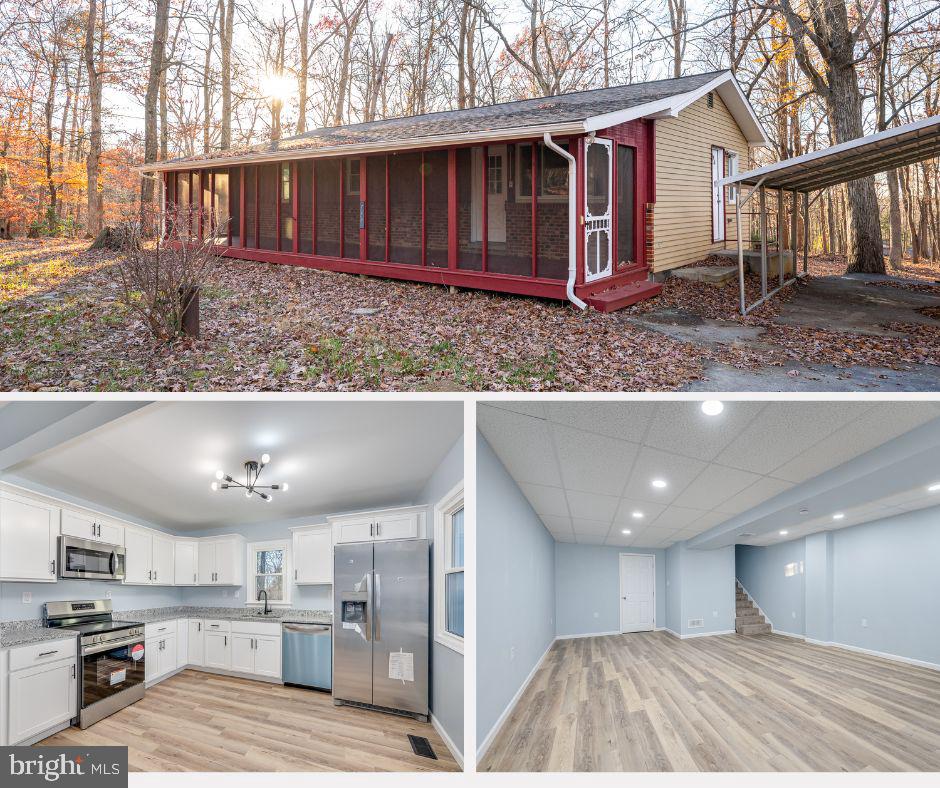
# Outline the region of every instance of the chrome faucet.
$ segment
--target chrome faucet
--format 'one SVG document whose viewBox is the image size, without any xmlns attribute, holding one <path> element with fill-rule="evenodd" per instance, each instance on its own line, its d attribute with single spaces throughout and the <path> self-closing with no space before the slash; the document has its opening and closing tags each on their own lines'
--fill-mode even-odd
<svg viewBox="0 0 940 788">
<path fill-rule="evenodd" d="M 261 590 L 258 594 L 258 601 L 260 601 L 263 594 L 264 598 L 264 603 L 263 614 L 266 615 L 271 612 L 268 601 L 268 596 L 266 590 Z"/>
</svg>

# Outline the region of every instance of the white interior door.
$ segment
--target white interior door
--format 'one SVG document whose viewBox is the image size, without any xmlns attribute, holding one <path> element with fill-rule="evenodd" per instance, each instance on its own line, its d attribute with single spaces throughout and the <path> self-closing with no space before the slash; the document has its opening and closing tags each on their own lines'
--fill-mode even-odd
<svg viewBox="0 0 940 788">
<path fill-rule="evenodd" d="M 621 632 L 652 631 L 655 626 L 655 556 L 625 554 L 620 554 L 620 580 Z"/>
<path fill-rule="evenodd" d="M 506 145 L 492 145 L 487 147 L 487 234 L 488 242 L 497 242 L 501 243 L 506 241 L 506 192 L 508 159 Z M 482 242 L 482 147 L 474 147 L 472 155 L 472 196 L 473 208 L 471 212 L 471 241 Z"/>
<path fill-rule="evenodd" d="M 610 140 L 602 139 L 594 139 L 586 144 L 584 175 L 586 201 L 585 210 L 585 282 L 591 282 L 611 275 L 613 269 L 612 262 L 611 202 L 612 190 L 612 144 Z"/>
<path fill-rule="evenodd" d="M 720 148 L 712 148 L 712 174 L 713 192 L 712 197 L 713 241 L 725 241 L 725 205 L 723 197 L 723 188 L 717 185 L 718 181 L 724 177 L 724 150 Z"/>
</svg>

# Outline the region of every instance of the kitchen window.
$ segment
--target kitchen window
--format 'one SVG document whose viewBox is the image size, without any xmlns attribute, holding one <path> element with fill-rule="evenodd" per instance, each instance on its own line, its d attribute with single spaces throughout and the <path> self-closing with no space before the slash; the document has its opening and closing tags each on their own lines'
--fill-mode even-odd
<svg viewBox="0 0 940 788">
<path fill-rule="evenodd" d="M 291 589 L 290 548 L 287 540 L 252 543 L 248 545 L 248 557 L 249 579 L 247 585 L 247 605 L 264 605 L 264 600 L 258 598 L 261 591 L 267 592 L 269 605 L 274 606 L 278 605 L 285 606 L 290 604 L 290 595 Z"/>
<path fill-rule="evenodd" d="M 464 647 L 464 508 L 463 485 L 462 481 L 435 506 L 435 555 L 434 568 L 435 578 L 434 609 L 436 641 L 462 654 Z"/>
</svg>

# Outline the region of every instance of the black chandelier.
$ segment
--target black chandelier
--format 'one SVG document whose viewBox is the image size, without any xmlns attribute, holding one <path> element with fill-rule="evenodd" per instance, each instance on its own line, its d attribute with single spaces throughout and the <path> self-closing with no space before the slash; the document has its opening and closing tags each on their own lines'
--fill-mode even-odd
<svg viewBox="0 0 940 788">
<path fill-rule="evenodd" d="M 238 482 L 231 476 L 226 474 L 221 470 L 216 471 L 215 475 L 216 479 L 210 486 L 213 491 L 223 490 L 231 488 L 239 488 L 245 490 L 245 497 L 250 499 L 254 493 L 269 503 L 273 497 L 270 493 L 263 492 L 263 490 L 280 490 L 285 492 L 289 489 L 287 483 L 267 485 L 261 485 L 257 483 L 262 471 L 270 461 L 270 456 L 266 453 L 261 456 L 261 461 L 249 460 L 244 463 L 245 473 L 245 483 Z"/>
</svg>

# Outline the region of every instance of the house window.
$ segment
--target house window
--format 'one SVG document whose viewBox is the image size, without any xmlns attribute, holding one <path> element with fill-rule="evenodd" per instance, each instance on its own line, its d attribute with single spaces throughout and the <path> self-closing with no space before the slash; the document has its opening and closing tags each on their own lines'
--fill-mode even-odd
<svg viewBox="0 0 940 788">
<path fill-rule="evenodd" d="M 464 632 L 464 507 L 463 481 L 461 482 L 435 506 L 435 591 L 434 595 L 435 641 L 463 654 Z"/>
<path fill-rule="evenodd" d="M 247 585 L 247 605 L 264 605 L 263 597 L 259 600 L 262 591 L 267 592 L 268 604 L 273 605 L 289 605 L 291 588 L 290 577 L 290 548 L 287 540 L 252 543 L 248 545 L 247 563 L 249 570 L 249 579 Z"/>
<path fill-rule="evenodd" d="M 725 177 L 733 177 L 739 173 L 739 161 L 738 154 L 730 151 L 726 151 L 725 172 Z M 732 205 L 735 205 L 737 201 L 737 186 L 732 185 L 728 187 L 727 196 L 727 202 Z"/>
<path fill-rule="evenodd" d="M 537 196 L 540 202 L 565 202 L 568 197 L 568 162 L 554 151 L 539 143 L 537 147 L 536 178 Z M 531 144 L 518 145 L 516 158 L 517 178 L 517 200 L 524 202 L 531 201 Z M 567 147 L 567 142 L 560 142 L 561 147 Z"/>
<path fill-rule="evenodd" d="M 281 165 L 281 197 L 282 201 L 290 201 L 291 197 L 291 171 L 290 164 L 286 163 Z"/>
<path fill-rule="evenodd" d="M 487 188 L 488 194 L 495 195 L 503 194 L 503 156 L 498 154 L 496 155 L 488 155 Z"/>
<path fill-rule="evenodd" d="M 360 191 L 360 158 L 346 159 L 345 188 L 347 195 L 358 195 Z"/>
</svg>

